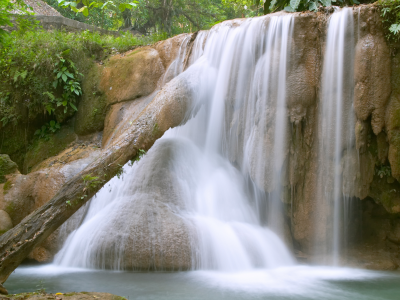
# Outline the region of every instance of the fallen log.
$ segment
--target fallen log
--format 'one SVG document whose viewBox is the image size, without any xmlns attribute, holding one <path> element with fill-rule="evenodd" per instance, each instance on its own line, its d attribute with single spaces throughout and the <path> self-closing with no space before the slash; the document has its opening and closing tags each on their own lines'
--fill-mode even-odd
<svg viewBox="0 0 400 300">
<path fill-rule="evenodd" d="M 90 164 L 82 171 L 62 186 L 58 193 L 46 204 L 33 212 L 22 220 L 19 224 L 0 237 L 0 293 L 6 294 L 7 292 L 2 285 L 10 275 L 37 245 L 42 242 L 71 216 L 113 177 L 120 172 L 122 166 L 135 157 L 140 149 L 149 149 L 154 143 L 168 129 L 179 125 L 184 121 L 191 106 L 189 85 L 186 80 L 180 76 L 174 79 L 162 89 L 136 119 L 127 121 L 131 126 L 112 144 L 104 150 L 99 158 Z"/>
</svg>

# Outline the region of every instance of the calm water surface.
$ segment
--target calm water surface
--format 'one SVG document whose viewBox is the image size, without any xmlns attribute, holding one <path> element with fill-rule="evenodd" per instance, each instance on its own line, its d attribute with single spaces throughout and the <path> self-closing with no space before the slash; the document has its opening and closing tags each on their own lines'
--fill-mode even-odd
<svg viewBox="0 0 400 300">
<path fill-rule="evenodd" d="M 37 267 L 20 267 L 10 276 L 5 285 L 10 293 L 17 293 L 33 291 L 43 286 L 47 292 L 54 293 L 59 292 L 86 291 L 107 292 L 133 299 L 168 299 L 175 300 L 186 299 L 190 300 L 211 299 L 225 300 L 244 299 L 297 299 L 301 300 L 306 299 L 364 299 L 400 299 L 400 272 L 382 272 L 345 268 L 318 267 L 300 266 L 244 272 L 230 273 L 207 271 L 200 271 L 165 273 L 119 272 L 64 268 L 58 266 L 48 265 Z"/>
</svg>

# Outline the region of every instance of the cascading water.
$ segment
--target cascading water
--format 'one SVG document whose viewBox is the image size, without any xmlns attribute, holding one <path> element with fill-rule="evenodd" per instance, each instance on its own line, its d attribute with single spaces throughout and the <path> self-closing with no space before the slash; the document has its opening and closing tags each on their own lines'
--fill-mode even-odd
<svg viewBox="0 0 400 300">
<path fill-rule="evenodd" d="M 193 55 L 201 55 L 185 73 L 190 72 L 197 74 L 197 83 L 193 92 L 197 105 L 197 114 L 183 126 L 168 131 L 136 165 L 124 167 L 123 179 L 114 179 L 92 200 L 79 228 L 72 232 L 54 261 L 58 264 L 69 266 L 121 269 L 145 268 L 185 269 L 189 268 L 233 271 L 291 265 L 294 261 L 285 246 L 274 232 L 267 228 L 267 223 L 276 233 L 281 233 L 283 224 L 275 216 L 283 215 L 279 207 L 280 179 L 285 158 L 287 120 L 285 99 L 286 71 L 293 19 L 290 15 L 284 15 L 250 19 L 237 24 L 223 23 L 213 28 L 208 34 L 200 33 L 198 43 L 194 45 Z M 263 193 L 264 188 L 270 195 Z"/>
<path fill-rule="evenodd" d="M 139 162 L 132 162 L 124 166 L 122 175 L 114 178 L 60 229 L 66 240 L 53 265 L 18 268 L 7 282 L 11 291 L 20 293 L 33 290 L 43 278 L 50 293 L 80 290 L 113 293 L 137 299 L 301 299 L 306 300 L 335 299 L 398 299 L 400 278 L 397 274 L 344 268 L 296 265 L 281 238 L 293 235 L 297 242 L 296 248 L 310 254 L 309 245 L 315 237 L 315 254 L 325 257 L 324 263 L 338 264 L 344 244 L 350 201 L 359 191 L 357 174 L 363 153 L 359 156 L 354 142 L 353 89 L 353 61 L 354 51 L 352 9 L 342 9 L 335 12 L 329 20 L 321 82 L 318 77 L 319 70 L 318 38 L 324 35 L 297 33 L 310 19 L 310 13 L 294 15 L 282 13 L 254 19 L 229 21 L 214 26 L 212 30 L 199 32 L 192 46 L 187 36 L 181 36 L 181 47 L 176 59 L 163 79 L 167 84 L 160 93 L 180 90 L 179 96 L 194 99 L 194 109 L 188 112 L 186 123 L 165 133 Z M 137 119 L 137 114 L 153 99 L 152 95 L 132 102 L 141 106 L 126 114 L 114 137 L 126 138 L 121 133 Z M 136 269 L 147 270 L 197 270 L 192 272 L 116 272 L 92 270 L 88 268 L 122 270 Z M 314 92 L 320 82 L 322 90 L 318 98 Z M 315 48 L 307 48 L 303 41 L 314 43 Z"/>
<path fill-rule="evenodd" d="M 317 254 L 328 255 L 331 259 L 325 259 L 325 263 L 338 264 L 341 249 L 343 245 L 344 237 L 343 219 L 347 213 L 346 209 L 349 199 L 343 190 L 343 178 L 347 169 L 343 164 L 343 154 L 345 150 L 350 151 L 354 146 L 354 112 L 353 108 L 354 76 L 353 68 L 354 60 L 354 30 L 352 9 L 345 8 L 334 13 L 329 20 L 322 78 L 322 87 L 319 119 L 319 170 L 317 195 L 318 199 L 318 210 L 316 224 L 326 224 L 326 226 L 320 226 L 320 231 L 316 234 L 326 237 L 318 239 Z M 326 243 L 320 243 L 323 239 Z"/>
<path fill-rule="evenodd" d="M 119 269 L 210 269 L 231 271 L 291 265 L 294 261 L 281 241 L 289 229 L 283 208 L 282 191 L 286 174 L 289 154 L 290 130 L 286 99 L 288 65 L 293 51 L 292 46 L 293 16 L 284 13 L 265 17 L 221 23 L 208 32 L 200 32 L 193 46 L 189 60 L 190 67 L 183 73 L 188 37 L 184 38 L 177 57 L 166 73 L 179 80 L 190 81 L 195 108 L 186 124 L 168 131 L 138 163 L 124 167 L 125 173 L 121 179 L 115 178 L 92 199 L 89 206 L 79 212 L 63 229 L 76 226 L 54 261 L 59 265 Z M 352 9 L 344 9 L 333 13 L 329 22 L 324 60 L 318 136 L 319 154 L 316 225 L 316 254 L 333 256 L 331 263 L 337 263 L 342 237 L 343 200 L 345 196 L 342 190 L 343 150 L 351 150 L 354 145 L 353 122 L 353 61 L 354 51 Z"/>
</svg>

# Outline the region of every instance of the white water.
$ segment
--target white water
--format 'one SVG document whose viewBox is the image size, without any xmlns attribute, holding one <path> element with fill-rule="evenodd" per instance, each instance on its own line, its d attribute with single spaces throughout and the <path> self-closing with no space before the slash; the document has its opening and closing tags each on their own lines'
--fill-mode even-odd
<svg viewBox="0 0 400 300">
<path fill-rule="evenodd" d="M 284 159 L 287 123 L 285 97 L 287 59 L 293 21 L 290 15 L 279 16 L 250 19 L 235 27 L 228 22 L 214 27 L 208 34 L 199 33 L 199 42 L 194 45 L 193 56 L 202 55 L 192 66 L 198 75 L 198 82 L 194 95 L 199 110 L 195 117 L 181 127 L 168 131 L 136 165 L 124 167 L 125 173 L 121 179 L 115 178 L 92 199 L 80 227 L 71 233 L 62 249 L 56 256 L 55 263 L 65 266 L 122 269 L 129 267 L 126 261 L 126 247 L 140 248 L 147 247 L 151 251 L 171 252 L 167 241 L 158 238 L 162 221 L 156 216 L 150 218 L 143 233 L 137 222 L 132 224 L 132 216 L 152 205 L 165 205 L 182 219 L 182 225 L 191 229 L 192 268 L 230 271 L 247 270 L 291 265 L 295 262 L 276 233 L 281 234 L 282 224 L 280 214 L 279 198 L 280 176 Z M 164 179 L 148 170 L 153 168 L 165 173 Z M 262 190 L 269 185 L 272 196 L 268 197 Z M 184 252 L 177 259 L 181 265 L 184 261 Z M 263 140 L 266 135 L 271 140 L 268 144 Z M 203 51 L 203 40 L 207 38 Z M 148 235 L 145 239 L 137 236 Z M 167 178 L 167 183 L 160 182 Z M 149 177 L 161 179 L 144 179 Z M 274 229 L 275 234 L 267 225 Z"/>
<path fill-rule="evenodd" d="M 187 123 L 166 133 L 138 163 L 125 166 L 123 177 L 113 179 L 80 211 L 62 229 L 68 238 L 55 259 L 56 264 L 69 267 L 125 269 L 192 269 L 229 271 L 249 271 L 258 268 L 271 268 L 294 265 L 294 260 L 284 242 L 289 226 L 285 220 L 281 199 L 283 180 L 288 158 L 289 124 L 286 108 L 286 82 L 288 62 L 290 58 L 293 21 L 292 15 L 283 13 L 259 18 L 220 23 L 209 32 L 200 32 L 194 44 L 189 69 L 182 73 L 188 38 L 184 40 L 176 60 L 166 73 L 184 78 L 189 74 L 195 74 L 193 93 L 196 108 Z M 324 262 L 338 264 L 344 238 L 343 217 L 347 213 L 342 201 L 349 201 L 343 193 L 342 152 L 353 148 L 353 53 L 354 49 L 352 9 L 344 9 L 333 13 L 329 22 L 324 60 L 319 118 L 319 158 L 316 224 L 326 224 L 316 227 L 316 254 L 332 257 Z"/>
<path fill-rule="evenodd" d="M 354 29 L 352 8 L 345 8 L 334 13 L 329 21 L 323 69 L 323 75 L 319 121 L 320 126 L 319 141 L 319 159 L 318 194 L 319 208 L 316 223 L 326 222 L 328 230 L 319 234 L 325 236 L 325 243 L 321 244 L 319 239 L 317 254 L 329 255 L 325 263 L 338 264 L 345 237 L 345 229 L 342 222 L 347 213 L 346 196 L 343 192 L 343 185 L 342 178 L 347 174 L 342 174 L 349 168 L 343 168 L 342 159 L 344 150 L 354 147 L 354 121 L 353 98 L 354 84 L 353 80 L 354 46 Z M 322 216 L 326 217 L 325 221 Z"/>
</svg>

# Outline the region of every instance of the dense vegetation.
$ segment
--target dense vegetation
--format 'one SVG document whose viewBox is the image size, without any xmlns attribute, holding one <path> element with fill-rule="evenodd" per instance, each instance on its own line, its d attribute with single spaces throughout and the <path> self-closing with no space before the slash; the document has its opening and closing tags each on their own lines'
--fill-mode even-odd
<svg viewBox="0 0 400 300">
<path fill-rule="evenodd" d="M 387 28 L 387 37 L 390 42 L 398 42 L 400 39 L 400 0 L 378 0 L 378 4 L 381 8 L 381 13 L 385 27 Z"/>
</svg>

